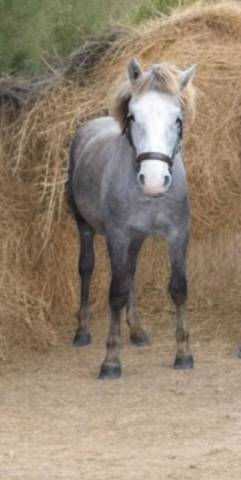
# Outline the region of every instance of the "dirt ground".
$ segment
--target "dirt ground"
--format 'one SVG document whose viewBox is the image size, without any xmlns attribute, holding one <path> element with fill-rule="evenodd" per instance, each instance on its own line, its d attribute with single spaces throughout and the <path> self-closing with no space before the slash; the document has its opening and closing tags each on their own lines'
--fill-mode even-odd
<svg viewBox="0 0 241 480">
<path fill-rule="evenodd" d="M 104 353 L 104 346 L 107 323 L 102 318 L 103 328 L 95 318 L 92 325 L 93 344 L 80 350 L 71 346 L 71 331 L 64 333 L 61 344 L 46 353 L 14 351 L 10 363 L 1 366 L 0 419 L 0 480 L 50 480 L 54 479 L 79 480 L 161 480 L 190 480 L 202 479 L 235 480 L 241 478 L 241 362 L 234 353 L 241 338 L 238 312 L 234 320 L 231 335 L 226 317 L 219 322 L 206 321 L 207 329 L 197 316 L 192 320 L 192 348 L 195 358 L 195 368 L 191 371 L 175 371 L 172 367 L 175 352 L 174 325 L 169 312 L 157 320 L 157 315 L 144 316 L 145 324 L 151 340 L 151 346 L 143 348 L 131 346 L 128 340 L 127 327 L 124 328 L 122 356 L 122 378 L 114 381 L 101 381 L 96 378 Z"/>
</svg>

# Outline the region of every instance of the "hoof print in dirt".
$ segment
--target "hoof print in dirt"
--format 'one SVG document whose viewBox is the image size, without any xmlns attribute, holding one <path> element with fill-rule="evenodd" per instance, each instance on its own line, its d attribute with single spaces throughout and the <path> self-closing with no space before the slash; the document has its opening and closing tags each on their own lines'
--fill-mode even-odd
<svg viewBox="0 0 241 480">
<path fill-rule="evenodd" d="M 110 366 L 102 365 L 100 371 L 98 378 L 101 379 L 116 379 L 120 377 L 121 375 L 121 367 L 119 366 Z"/>
<path fill-rule="evenodd" d="M 73 340 L 73 345 L 77 347 L 81 347 L 89 345 L 91 342 L 91 336 L 88 332 L 88 334 L 82 334 L 76 333 L 76 334 Z"/>
<path fill-rule="evenodd" d="M 131 334 L 130 337 L 131 343 L 136 346 L 146 346 L 150 345 L 150 342 L 148 337 L 145 333 L 144 331 L 139 331 L 141 332 L 136 332 Z"/>
<path fill-rule="evenodd" d="M 175 360 L 174 367 L 176 369 L 189 369 L 193 368 L 194 364 L 193 358 L 192 355 L 177 355 Z"/>
</svg>

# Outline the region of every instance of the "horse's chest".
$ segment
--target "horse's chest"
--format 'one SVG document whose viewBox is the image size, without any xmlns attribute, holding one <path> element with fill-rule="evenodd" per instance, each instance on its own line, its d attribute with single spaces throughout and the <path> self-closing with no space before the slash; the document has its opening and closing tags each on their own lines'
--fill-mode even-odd
<svg viewBox="0 0 241 480">
<path fill-rule="evenodd" d="M 129 226 L 136 231 L 144 234 L 151 235 L 163 235 L 167 234 L 169 226 L 169 220 L 165 212 L 158 210 L 151 212 L 150 211 L 146 212 L 145 210 L 134 214 L 132 214 L 129 220 Z"/>
</svg>

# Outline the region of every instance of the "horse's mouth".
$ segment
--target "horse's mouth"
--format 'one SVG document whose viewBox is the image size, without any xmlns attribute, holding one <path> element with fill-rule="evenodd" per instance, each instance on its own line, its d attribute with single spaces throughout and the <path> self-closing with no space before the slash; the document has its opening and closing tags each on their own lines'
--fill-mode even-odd
<svg viewBox="0 0 241 480">
<path fill-rule="evenodd" d="M 159 194 L 151 195 L 145 194 L 146 197 L 150 199 L 156 199 L 161 198 L 164 194 L 165 193 L 161 193 Z"/>
</svg>

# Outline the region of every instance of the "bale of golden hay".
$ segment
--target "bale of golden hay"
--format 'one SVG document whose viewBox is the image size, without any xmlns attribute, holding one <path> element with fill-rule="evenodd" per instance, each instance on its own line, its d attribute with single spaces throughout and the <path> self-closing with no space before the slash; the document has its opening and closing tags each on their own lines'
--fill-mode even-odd
<svg viewBox="0 0 241 480">
<path fill-rule="evenodd" d="M 111 98 L 109 90 L 113 92 L 123 77 L 126 64 L 131 56 L 136 56 L 145 64 L 169 61 L 181 66 L 198 63 L 198 73 L 195 82 L 198 90 L 196 120 L 185 132 L 185 155 L 193 217 L 193 227 L 188 266 L 191 311 L 211 309 L 216 323 L 222 312 L 241 311 L 241 261 L 237 261 L 241 247 L 241 173 L 240 162 L 241 140 L 241 5 L 234 2 L 223 2 L 213 5 L 197 5 L 174 13 L 168 18 L 151 21 L 134 30 L 130 28 L 124 37 L 114 39 L 110 52 L 86 84 L 71 80 L 63 81 L 42 90 L 34 102 L 20 112 L 14 122 L 7 122 L 4 116 L 0 116 L 0 149 L 1 215 L 0 238 L 1 243 L 0 312 L 0 354 L 3 359 L 17 343 L 41 349 L 57 342 L 60 327 L 73 325 L 73 314 L 78 305 L 78 277 L 77 273 L 78 239 L 76 228 L 66 206 L 65 185 L 67 177 L 69 143 L 76 126 L 88 119 L 106 112 Z M 163 242 L 150 239 L 144 247 L 137 272 L 138 293 L 141 305 L 157 313 L 171 307 L 166 293 L 168 267 Z M 106 305 L 108 278 L 108 264 L 103 240 L 97 239 L 97 268 L 92 289 L 93 308 L 100 313 Z"/>
</svg>

